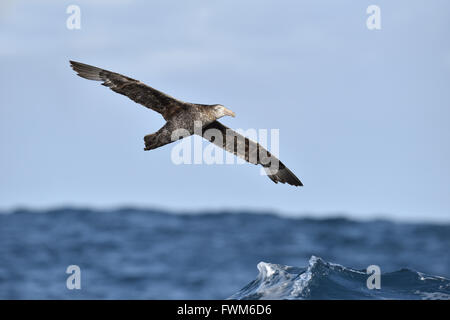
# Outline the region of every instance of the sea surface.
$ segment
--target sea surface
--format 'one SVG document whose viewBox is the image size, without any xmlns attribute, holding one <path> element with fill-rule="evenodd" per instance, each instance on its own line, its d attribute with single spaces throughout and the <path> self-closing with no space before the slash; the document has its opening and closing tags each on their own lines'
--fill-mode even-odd
<svg viewBox="0 0 450 320">
<path fill-rule="evenodd" d="M 0 299 L 276 299 L 450 299 L 450 225 L 414 223 L 410 224 L 380 220 L 361 222 L 338 217 L 325 219 L 283 217 L 268 213 L 248 212 L 202 212 L 189 214 L 127 208 L 108 211 L 63 208 L 47 211 L 18 210 L 0 213 Z M 80 267 L 80 289 L 67 289 L 67 269 L 71 264 Z M 373 265 L 379 267 L 381 274 L 379 278 L 380 289 L 369 289 L 367 267 Z"/>
</svg>

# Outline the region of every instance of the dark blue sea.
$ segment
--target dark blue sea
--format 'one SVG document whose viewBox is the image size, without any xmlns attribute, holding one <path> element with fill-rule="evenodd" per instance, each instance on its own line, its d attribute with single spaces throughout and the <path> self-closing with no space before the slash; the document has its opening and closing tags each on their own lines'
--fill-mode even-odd
<svg viewBox="0 0 450 320">
<path fill-rule="evenodd" d="M 96 211 L 64 208 L 47 211 L 18 210 L 0 214 L 0 299 L 280 299 L 450 299 L 450 225 L 416 223 L 410 224 L 380 220 L 360 222 L 338 217 L 330 219 L 288 218 L 266 213 L 232 212 L 210 212 L 183 214 L 153 210 L 123 209 L 108 211 Z M 81 289 L 69 290 L 66 286 L 67 275 L 66 270 L 69 265 L 79 265 Z M 381 269 L 380 289 L 368 289 L 366 267 L 376 265 Z"/>
</svg>

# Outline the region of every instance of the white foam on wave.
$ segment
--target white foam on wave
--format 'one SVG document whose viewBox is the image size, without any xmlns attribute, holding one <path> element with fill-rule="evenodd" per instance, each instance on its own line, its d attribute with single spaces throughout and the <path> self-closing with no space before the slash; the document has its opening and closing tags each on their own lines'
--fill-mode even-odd
<svg viewBox="0 0 450 320">
<path fill-rule="evenodd" d="M 270 263 L 263 262 L 259 262 L 257 266 L 257 267 L 259 271 L 265 278 L 270 277 L 274 274 L 275 274 L 275 270 L 274 269 Z"/>
<path fill-rule="evenodd" d="M 450 280 L 442 277 L 432 276 L 406 269 L 396 272 L 383 274 L 382 289 L 374 291 L 366 288 L 367 274 L 362 270 L 356 270 L 337 264 L 327 262 L 317 256 L 310 256 L 308 267 L 300 268 L 264 262 L 260 262 L 257 266 L 259 273 L 256 279 L 228 299 L 311 299 L 405 299 L 450 299 Z M 416 281 L 417 289 L 414 289 L 414 283 L 411 283 L 413 275 L 417 275 Z M 423 282 L 427 285 L 424 288 Z"/>
<path fill-rule="evenodd" d="M 259 282 L 259 286 L 253 291 L 255 295 L 259 296 L 259 299 L 286 299 L 287 296 L 289 296 L 289 292 L 293 282 L 293 278 L 297 275 L 291 274 L 286 271 L 287 266 L 283 266 L 264 262 L 260 262 L 257 266 L 259 273 L 257 280 Z"/>
</svg>

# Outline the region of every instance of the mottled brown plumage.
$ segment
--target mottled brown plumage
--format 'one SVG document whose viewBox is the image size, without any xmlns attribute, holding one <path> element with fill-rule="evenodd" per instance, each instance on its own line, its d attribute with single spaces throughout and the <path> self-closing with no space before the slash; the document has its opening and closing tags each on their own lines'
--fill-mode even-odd
<svg viewBox="0 0 450 320">
<path fill-rule="evenodd" d="M 287 183 L 296 186 L 301 186 L 303 185 L 299 179 L 278 159 L 258 143 L 247 138 L 217 121 L 215 121 L 203 127 L 203 137 L 213 143 L 231 153 L 232 153 L 250 163 L 255 164 L 259 164 L 263 166 L 268 177 L 275 183 Z M 208 135 L 207 132 L 215 129 L 220 133 L 220 137 L 223 137 L 222 140 L 216 138 L 213 133 Z"/>
<path fill-rule="evenodd" d="M 140 104 L 161 114 L 166 121 L 165 125 L 155 133 L 144 136 L 145 150 L 151 150 L 173 142 L 172 133 L 178 129 L 186 129 L 190 135 L 196 133 L 195 124 L 201 123 L 201 131 L 202 136 L 223 149 L 234 154 L 250 163 L 262 165 L 270 179 L 274 182 L 287 183 L 296 186 L 302 186 L 301 181 L 282 163 L 259 144 L 241 135 L 217 121 L 222 116 L 235 116 L 232 111 L 219 104 L 208 105 L 189 103 L 178 100 L 139 81 L 117 73 L 74 61 L 70 61 L 71 66 L 79 76 L 91 80 L 102 81 L 102 85 L 107 86 L 112 90 L 123 95 Z M 206 133 L 215 130 L 223 135 L 223 139 L 217 139 Z"/>
</svg>

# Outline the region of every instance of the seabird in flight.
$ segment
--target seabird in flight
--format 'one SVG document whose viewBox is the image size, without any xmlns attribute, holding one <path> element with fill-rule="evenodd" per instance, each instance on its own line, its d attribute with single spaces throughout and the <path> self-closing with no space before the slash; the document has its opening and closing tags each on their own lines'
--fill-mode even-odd
<svg viewBox="0 0 450 320">
<path fill-rule="evenodd" d="M 173 142 L 173 132 L 178 129 L 185 129 L 191 135 L 196 133 L 195 124 L 202 123 L 200 132 L 204 138 L 250 163 L 262 165 L 270 179 L 276 183 L 286 183 L 296 186 L 303 186 L 302 182 L 279 160 L 258 143 L 247 138 L 217 121 L 221 116 L 235 116 L 234 112 L 219 104 L 207 105 L 183 102 L 153 88 L 139 81 L 117 73 L 74 61 L 70 61 L 71 67 L 81 77 L 91 80 L 102 81 L 102 85 L 107 86 L 112 90 L 123 95 L 140 104 L 161 114 L 166 121 L 165 125 L 156 132 L 145 136 L 145 150 L 151 150 Z M 214 135 L 204 134 L 211 128 L 222 134 L 223 139 L 219 139 Z"/>
</svg>

